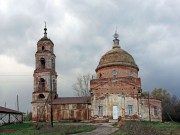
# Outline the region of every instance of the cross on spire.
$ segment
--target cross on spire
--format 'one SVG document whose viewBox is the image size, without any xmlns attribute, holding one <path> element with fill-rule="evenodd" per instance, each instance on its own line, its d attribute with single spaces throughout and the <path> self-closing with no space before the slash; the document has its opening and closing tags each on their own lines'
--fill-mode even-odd
<svg viewBox="0 0 180 135">
<path fill-rule="evenodd" d="M 47 37 L 47 31 L 46 33 L 47 29 L 46 26 L 46 22 L 45 22 L 44 35 L 44 37 Z"/>
</svg>

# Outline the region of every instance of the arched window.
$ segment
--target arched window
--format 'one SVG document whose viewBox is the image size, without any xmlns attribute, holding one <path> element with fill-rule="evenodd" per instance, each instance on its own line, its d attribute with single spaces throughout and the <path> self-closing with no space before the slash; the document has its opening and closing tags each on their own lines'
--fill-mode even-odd
<svg viewBox="0 0 180 135">
<path fill-rule="evenodd" d="M 39 88 L 38 86 L 39 90 L 40 91 L 45 91 L 45 81 L 42 77 L 39 81 Z"/>
<path fill-rule="evenodd" d="M 40 68 L 43 69 L 45 68 L 45 60 L 46 59 L 42 58 L 40 60 Z"/>
<path fill-rule="evenodd" d="M 44 45 L 43 47 L 42 45 L 42 51 L 46 50 L 45 49 Z"/>
<path fill-rule="evenodd" d="M 102 78 L 102 74 L 100 72 L 99 77 L 100 78 Z"/>
<path fill-rule="evenodd" d="M 42 94 L 39 94 L 38 97 L 38 99 L 42 99 L 46 97 Z"/>
</svg>

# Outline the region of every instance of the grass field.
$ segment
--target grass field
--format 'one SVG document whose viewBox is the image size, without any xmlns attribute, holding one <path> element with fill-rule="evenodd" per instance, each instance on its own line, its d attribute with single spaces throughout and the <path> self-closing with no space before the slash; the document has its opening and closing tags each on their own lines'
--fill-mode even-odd
<svg viewBox="0 0 180 135">
<path fill-rule="evenodd" d="M 41 124 L 38 126 L 40 127 L 39 130 L 35 129 L 35 125 L 34 125 L 31 123 L 15 124 L 0 126 L 0 135 L 47 135 L 62 135 L 73 134 L 83 132 L 88 132 L 94 130 L 96 127 L 92 125 L 88 125 L 84 123 L 70 123 L 66 121 L 64 122 L 60 122 L 54 123 L 54 127 L 52 128 L 51 128 L 49 123 Z M 164 122 L 166 123 L 154 122 L 148 122 L 130 121 L 125 121 L 121 127 L 119 128 L 120 129 L 111 135 L 180 135 L 180 123 Z M 12 131 L 13 132 L 8 132 L 8 131 Z M 115 123 L 114 126 L 116 125 Z"/>
<path fill-rule="evenodd" d="M 180 123 L 170 122 L 161 123 L 159 122 L 146 122 L 130 121 L 126 121 L 120 128 L 119 130 L 112 134 L 115 135 L 180 135 Z"/>
<path fill-rule="evenodd" d="M 91 131 L 95 129 L 95 126 L 90 125 L 78 124 L 77 125 L 74 123 L 71 125 L 72 124 L 55 123 L 53 128 L 51 128 L 49 124 L 43 125 L 41 123 L 39 130 L 35 129 L 35 125 L 34 125 L 31 123 L 25 123 L 21 124 L 14 124 L 2 126 L 0 126 L 0 134 L 3 135 L 36 135 L 62 135 L 73 134 L 78 133 Z"/>
</svg>

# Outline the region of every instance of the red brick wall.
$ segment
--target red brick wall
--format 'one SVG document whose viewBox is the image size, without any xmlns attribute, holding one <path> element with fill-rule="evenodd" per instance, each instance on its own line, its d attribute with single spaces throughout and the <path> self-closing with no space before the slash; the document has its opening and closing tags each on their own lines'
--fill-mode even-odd
<svg viewBox="0 0 180 135">
<path fill-rule="evenodd" d="M 138 73 L 137 69 L 131 67 L 119 66 L 109 66 L 111 67 L 107 67 L 100 69 L 96 72 L 97 78 L 98 80 L 100 77 L 100 74 L 102 74 L 102 77 L 101 78 L 111 78 L 115 77 L 113 75 L 113 70 L 116 70 L 117 72 L 116 78 L 117 77 L 128 77 L 130 76 L 130 72 L 134 73 L 133 74 L 133 77 L 137 78 L 138 77 Z"/>
</svg>

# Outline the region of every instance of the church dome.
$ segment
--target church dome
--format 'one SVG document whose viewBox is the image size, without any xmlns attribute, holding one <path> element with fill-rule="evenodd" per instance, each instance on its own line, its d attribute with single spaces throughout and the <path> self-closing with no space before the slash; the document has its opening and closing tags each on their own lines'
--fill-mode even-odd
<svg viewBox="0 0 180 135">
<path fill-rule="evenodd" d="M 100 60 L 98 67 L 97 66 L 96 71 L 102 68 L 112 66 L 126 66 L 136 68 L 138 70 L 139 70 L 138 66 L 136 64 L 133 57 L 127 52 L 125 50 L 121 49 L 119 45 L 118 34 L 116 33 L 115 32 L 114 37 L 115 39 L 113 40 L 114 44 L 112 49 L 103 55 Z"/>
</svg>

